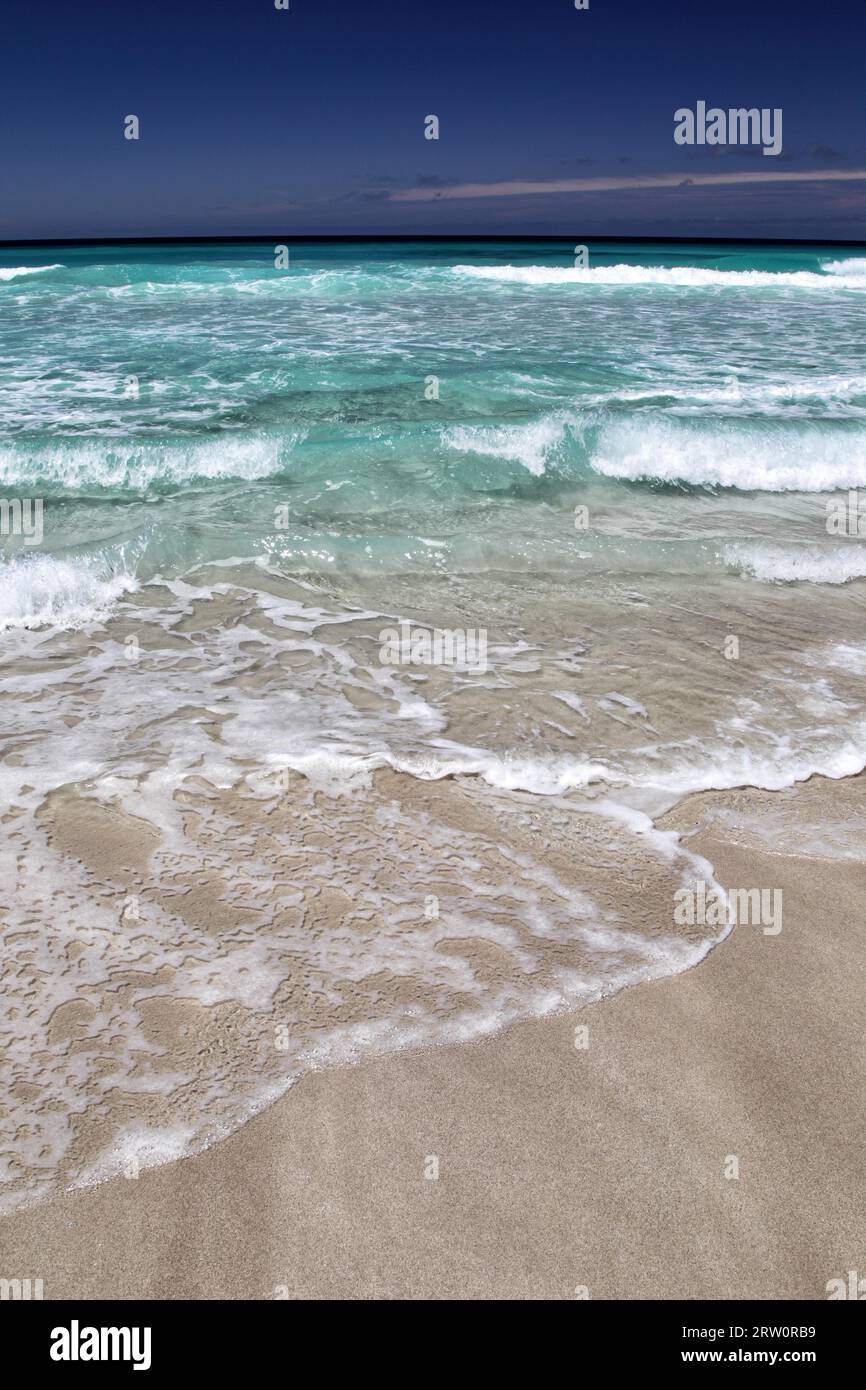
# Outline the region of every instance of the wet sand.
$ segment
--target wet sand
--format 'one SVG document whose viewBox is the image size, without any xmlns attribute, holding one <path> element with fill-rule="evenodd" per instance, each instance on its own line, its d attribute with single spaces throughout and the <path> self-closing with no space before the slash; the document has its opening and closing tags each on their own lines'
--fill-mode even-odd
<svg viewBox="0 0 866 1390">
<path fill-rule="evenodd" d="M 680 975 L 628 988 L 573 1015 L 519 1024 L 492 1040 L 406 1052 L 307 1076 L 270 1108 L 204 1154 L 14 1212 L 0 1220 L 0 1262 L 4 1276 L 43 1278 L 46 1298 L 514 1298 L 518 1299 L 825 1298 L 827 1281 L 866 1261 L 866 1037 L 863 1026 L 866 985 L 866 868 L 852 859 L 817 858 L 784 844 L 774 854 L 719 830 L 707 808 L 736 804 L 735 796 L 685 801 L 663 824 L 684 831 L 710 823 L 687 843 L 711 860 L 723 885 L 782 888 L 785 924 L 778 936 L 742 924 L 700 964 Z M 806 786 L 814 805 L 863 804 L 864 779 Z M 779 805 L 773 793 L 748 793 L 751 813 Z"/>
</svg>

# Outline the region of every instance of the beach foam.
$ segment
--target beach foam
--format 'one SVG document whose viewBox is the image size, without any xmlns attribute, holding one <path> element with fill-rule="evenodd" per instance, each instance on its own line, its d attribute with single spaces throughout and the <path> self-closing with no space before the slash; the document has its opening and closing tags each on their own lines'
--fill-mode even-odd
<svg viewBox="0 0 866 1390">
<path fill-rule="evenodd" d="M 862 350 L 863 266 L 798 249 L 755 252 L 754 271 L 706 270 L 712 250 L 668 249 L 669 268 L 450 267 L 448 252 L 300 247 L 286 276 L 272 272 L 270 247 L 194 248 L 75 253 L 75 267 L 4 292 L 3 319 L 22 350 L 0 380 L 0 490 L 8 519 L 19 496 L 45 500 L 44 544 L 3 564 L 0 609 L 0 795 L 5 808 L 4 991 L 17 1010 L 0 1048 L 22 1110 L 9 1119 L 13 1197 L 175 1159 L 229 1133 L 308 1070 L 399 1048 L 466 1040 L 695 964 L 718 936 L 674 931 L 673 892 L 713 870 L 657 825 L 658 815 L 695 790 L 760 786 L 786 793 L 816 772 L 841 780 L 866 763 L 860 546 L 828 542 L 822 492 L 866 484 L 866 386 Z M 383 655 L 383 631 L 401 625 L 485 633 L 485 668 Z"/>
<path fill-rule="evenodd" d="M 838 585 L 866 576 L 866 548 L 857 545 L 839 546 L 775 546 L 766 542 L 751 543 L 734 543 L 726 546 L 724 556 L 726 563 L 755 578 L 767 582 L 801 582 Z"/>
<path fill-rule="evenodd" d="M 105 618 L 118 598 L 138 587 L 134 574 L 114 572 L 94 560 L 65 560 L 53 557 L 32 555 L 0 564 L 0 632 L 12 629 L 34 629 L 49 626 L 55 629 L 84 628 Z"/>
</svg>

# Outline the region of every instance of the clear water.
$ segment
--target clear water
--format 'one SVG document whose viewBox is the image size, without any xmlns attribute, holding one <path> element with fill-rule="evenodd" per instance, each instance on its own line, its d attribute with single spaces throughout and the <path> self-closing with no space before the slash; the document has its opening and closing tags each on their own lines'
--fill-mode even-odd
<svg viewBox="0 0 866 1390">
<path fill-rule="evenodd" d="M 816 772 L 839 778 L 866 765 L 864 593 L 866 512 L 866 254 L 823 248 L 605 245 L 578 271 L 567 245 L 292 245 L 286 270 L 265 244 L 8 249 L 0 253 L 0 499 L 43 503 L 43 537 L 4 534 L 0 577 L 2 760 L 6 1068 L 17 1107 L 5 1124 L 9 1200 L 187 1152 L 232 1127 L 309 1068 L 387 1048 L 469 1037 L 695 962 L 716 938 L 673 929 L 672 892 L 712 870 L 654 827 L 653 818 L 691 790 L 787 786 Z M 485 635 L 484 661 L 401 662 L 383 652 L 383 633 L 399 624 Z M 828 505 L 845 502 L 854 530 L 827 530 Z"/>
</svg>

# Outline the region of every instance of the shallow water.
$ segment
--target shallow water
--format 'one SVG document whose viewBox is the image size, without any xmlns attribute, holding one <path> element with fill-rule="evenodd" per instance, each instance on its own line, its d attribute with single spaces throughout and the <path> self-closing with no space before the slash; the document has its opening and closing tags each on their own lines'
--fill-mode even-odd
<svg viewBox="0 0 866 1390">
<path fill-rule="evenodd" d="M 606 247 L 575 271 L 567 246 L 293 246 L 286 271 L 268 246 L 63 247 L 3 253 L 0 263 L 0 499 L 41 504 L 42 534 L 5 534 L 0 579 L 5 1067 L 12 1104 L 2 1119 L 7 1203 L 190 1151 L 233 1127 L 308 1069 L 390 1048 L 481 1036 L 520 1016 L 548 1012 L 699 960 L 719 931 L 674 925 L 673 892 L 713 873 L 651 820 L 690 791 L 742 786 L 786 788 L 816 772 L 842 778 L 866 765 L 864 539 L 857 534 L 858 488 L 866 488 L 866 258 L 818 248 Z M 828 509 L 842 505 L 853 528 L 828 527 Z"/>
</svg>

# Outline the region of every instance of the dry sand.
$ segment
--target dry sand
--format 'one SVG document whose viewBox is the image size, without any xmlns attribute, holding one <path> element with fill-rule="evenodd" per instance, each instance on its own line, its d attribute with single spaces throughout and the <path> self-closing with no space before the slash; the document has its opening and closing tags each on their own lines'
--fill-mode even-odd
<svg viewBox="0 0 866 1390">
<path fill-rule="evenodd" d="M 630 988 L 571 1016 L 519 1024 L 494 1040 L 399 1054 L 307 1077 L 268 1110 L 202 1155 L 55 1199 L 0 1220 L 0 1263 L 4 1274 L 44 1279 L 45 1298 L 574 1298 L 582 1288 L 593 1298 L 825 1298 L 827 1280 L 866 1266 L 866 1092 L 864 867 L 855 861 L 767 851 L 712 827 L 691 840 L 726 886 L 773 886 L 784 890 L 784 926 L 778 937 L 741 925 L 697 967 L 679 976 Z M 705 797 L 684 803 L 666 823 L 688 831 L 715 802 Z M 863 778 L 813 791 L 831 806 L 838 791 L 863 806 Z M 770 816 L 778 805 L 771 794 L 749 794 L 751 815 L 764 804 Z M 589 1026 L 588 1047 L 575 1047 L 575 1028 Z M 724 1176 L 732 1155 L 739 1161 L 739 1178 Z M 438 1180 L 424 1176 L 438 1158 Z"/>
</svg>

